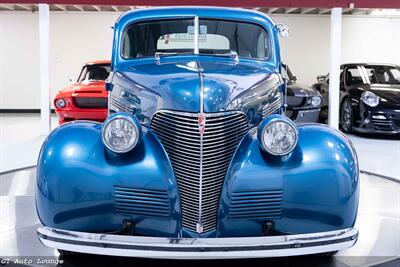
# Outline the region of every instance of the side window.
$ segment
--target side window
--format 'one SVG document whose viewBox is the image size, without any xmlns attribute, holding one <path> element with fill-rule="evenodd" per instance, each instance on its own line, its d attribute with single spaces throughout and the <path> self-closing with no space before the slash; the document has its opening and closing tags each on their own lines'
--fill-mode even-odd
<svg viewBox="0 0 400 267">
<path fill-rule="evenodd" d="M 87 75 L 87 66 L 85 66 L 83 67 L 78 79 L 78 82 L 81 82 L 85 80 Z"/>
<path fill-rule="evenodd" d="M 400 70 L 396 68 L 391 68 L 393 69 L 390 69 L 391 74 L 396 81 L 397 82 L 399 82 L 400 80 Z"/>
<path fill-rule="evenodd" d="M 362 75 L 358 67 L 350 67 L 346 69 L 345 80 L 346 85 L 354 85 L 361 84 L 365 83 L 363 81 Z"/>
</svg>

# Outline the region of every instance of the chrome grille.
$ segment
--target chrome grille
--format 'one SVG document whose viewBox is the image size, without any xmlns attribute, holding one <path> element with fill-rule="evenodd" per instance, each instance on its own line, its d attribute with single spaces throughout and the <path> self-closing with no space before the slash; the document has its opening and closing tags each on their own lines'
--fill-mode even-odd
<svg viewBox="0 0 400 267">
<path fill-rule="evenodd" d="M 165 190 L 160 190 L 137 188 L 128 187 L 114 186 L 114 208 L 116 213 L 127 215 L 139 215 L 157 217 L 166 217 L 170 216 L 170 204 L 168 194 Z"/>
<path fill-rule="evenodd" d="M 108 98 L 104 97 L 74 97 L 73 100 L 75 104 L 78 108 L 88 108 L 86 109 L 95 108 L 107 108 L 108 106 Z"/>
<path fill-rule="evenodd" d="M 280 93 L 277 98 L 272 102 L 264 106 L 262 110 L 262 114 L 264 118 L 272 114 L 278 110 L 283 104 L 282 100 L 282 96 Z"/>
<path fill-rule="evenodd" d="M 205 132 L 201 143 L 198 122 L 198 114 L 167 111 L 156 112 L 152 120 L 151 127 L 160 139 L 170 158 L 178 182 L 181 204 L 182 226 L 193 231 L 199 231 L 196 226 L 199 221 L 199 214 L 201 214 L 202 227 L 204 232 L 215 229 L 220 195 L 227 169 L 237 145 L 248 130 L 248 124 L 245 115 L 241 112 L 210 113 L 206 114 Z"/>
<path fill-rule="evenodd" d="M 228 217 L 233 220 L 240 219 L 275 219 L 281 217 L 282 207 L 282 190 L 265 190 L 263 191 L 250 191 L 236 192 L 232 193 L 231 199 L 231 203 Z"/>
<path fill-rule="evenodd" d="M 122 103 L 116 99 L 114 98 L 112 98 L 111 100 L 112 108 L 115 110 L 113 111 L 120 112 L 133 113 L 133 108 L 130 107 Z"/>
</svg>

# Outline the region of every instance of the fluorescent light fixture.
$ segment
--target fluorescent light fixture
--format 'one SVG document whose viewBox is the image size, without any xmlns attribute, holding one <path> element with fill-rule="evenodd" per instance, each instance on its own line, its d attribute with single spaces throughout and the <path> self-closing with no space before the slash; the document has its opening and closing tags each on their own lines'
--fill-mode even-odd
<svg viewBox="0 0 400 267">
<path fill-rule="evenodd" d="M 374 9 L 376 10 L 372 10 L 370 14 L 372 15 L 383 16 L 400 16 L 400 10 L 396 9 Z"/>
</svg>

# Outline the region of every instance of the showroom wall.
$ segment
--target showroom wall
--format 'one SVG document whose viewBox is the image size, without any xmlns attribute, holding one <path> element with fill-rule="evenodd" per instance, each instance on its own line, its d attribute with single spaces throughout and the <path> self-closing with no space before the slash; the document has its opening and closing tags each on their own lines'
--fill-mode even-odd
<svg viewBox="0 0 400 267">
<path fill-rule="evenodd" d="M 39 92 L 38 17 L 37 12 L 0 12 L 0 109 L 32 109 L 39 108 L 40 104 Z M 112 31 L 111 27 L 120 14 L 109 12 L 50 12 L 50 19 L 50 84 L 52 98 L 58 90 L 68 85 L 68 78 L 77 76 L 83 63 L 90 60 L 110 58 L 110 54 L 112 42 Z M 282 48 L 283 60 L 287 61 L 300 82 L 309 85 L 315 82 L 317 74 L 326 74 L 329 70 L 329 56 L 330 16 L 300 15 L 272 15 L 276 21 L 287 24 L 290 29 L 290 36 L 282 41 Z M 398 46 L 400 39 L 400 18 L 391 18 L 364 16 L 344 16 L 342 42 L 342 62 L 363 61 L 396 63 L 400 65 L 400 52 Z"/>
<path fill-rule="evenodd" d="M 70 77 L 77 78 L 83 63 L 87 61 L 101 59 L 110 59 L 113 33 L 111 28 L 120 14 L 111 12 L 98 13 L 92 12 L 50 12 L 50 82 L 51 98 L 53 98 L 58 90 L 68 85 Z M 39 80 L 38 13 L 26 12 L 0 12 L 0 109 L 36 109 L 40 107 L 39 86 Z"/>
</svg>

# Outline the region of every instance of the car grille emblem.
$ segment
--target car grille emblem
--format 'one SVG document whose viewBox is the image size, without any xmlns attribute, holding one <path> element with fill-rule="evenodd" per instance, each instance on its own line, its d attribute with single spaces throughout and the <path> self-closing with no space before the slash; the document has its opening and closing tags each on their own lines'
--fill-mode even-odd
<svg viewBox="0 0 400 267">
<path fill-rule="evenodd" d="M 198 115 L 198 124 L 200 135 L 203 135 L 205 131 L 206 117 L 204 113 L 202 113 Z"/>
</svg>

